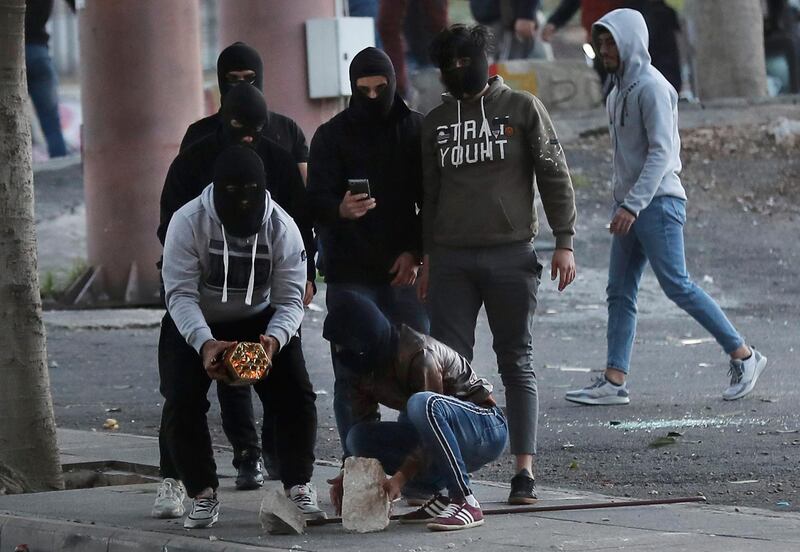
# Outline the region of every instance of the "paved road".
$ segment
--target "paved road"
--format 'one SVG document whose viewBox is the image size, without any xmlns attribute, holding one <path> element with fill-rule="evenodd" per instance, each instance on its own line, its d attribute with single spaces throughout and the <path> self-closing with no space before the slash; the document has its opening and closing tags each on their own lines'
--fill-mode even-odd
<svg viewBox="0 0 800 552">
<path fill-rule="evenodd" d="M 549 280 L 542 283 L 535 343 L 541 402 L 538 480 L 543 484 L 640 497 L 703 493 L 716 503 L 798 510 L 800 498 L 800 415 L 796 407 L 800 391 L 797 374 L 800 327 L 798 215 L 788 212 L 757 215 L 691 188 L 687 237 L 689 265 L 695 279 L 717 298 L 749 341 L 769 355 L 770 363 L 754 394 L 743 400 L 725 404 L 719 397 L 728 380 L 726 359 L 697 324 L 664 298 L 650 272 L 646 274 L 640 300 L 641 316 L 630 385 L 632 405 L 624 407 L 580 407 L 563 401 L 564 391 L 587 383 L 605 363 L 605 312 L 604 297 L 609 239 L 605 227 L 608 221 L 607 192 L 604 182 L 608 169 L 607 150 L 566 146 L 570 165 L 587 177 L 576 180 L 579 208 L 578 279 L 564 294 L 558 294 Z M 48 349 L 53 366 L 50 371 L 57 421 L 61 427 L 99 430 L 106 417 L 118 418 L 122 431 L 154 436 L 158 424 L 160 400 L 155 362 L 158 313 L 137 317 L 133 327 L 127 327 L 128 313 L 119 312 L 98 323 L 99 314 L 48 314 Z M 332 415 L 332 379 L 326 343 L 320 338 L 323 313 L 318 309 L 309 312 L 304 325 L 305 353 L 318 396 L 319 423 L 318 458 L 335 459 L 340 451 Z M 80 212 L 80 184 L 71 180 L 62 188 L 37 181 L 39 225 L 66 215 L 54 206 L 63 203 Z M 484 316 L 478 326 L 475 368 L 500 386 Z M 482 470 L 480 478 L 506 480 L 511 476 L 511 463 L 505 459 Z M 655 449 L 648 445 L 671 431 L 679 433 L 675 444 Z M 216 405 L 210 416 L 215 439 L 224 444 Z M 314 303 L 325 305 L 320 295 Z"/>
</svg>

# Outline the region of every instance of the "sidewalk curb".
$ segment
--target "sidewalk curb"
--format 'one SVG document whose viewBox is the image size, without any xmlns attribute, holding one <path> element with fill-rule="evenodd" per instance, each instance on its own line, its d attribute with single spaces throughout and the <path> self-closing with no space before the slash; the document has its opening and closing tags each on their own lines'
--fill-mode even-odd
<svg viewBox="0 0 800 552">
<path fill-rule="evenodd" d="M 172 535 L 153 532 L 58 520 L 18 516 L 7 512 L 0 512 L 0 550 L 9 551 L 20 544 L 27 544 L 31 552 L 151 552 L 157 550 L 172 552 L 226 552 L 285 551 L 287 546 L 254 546 L 221 540 L 210 541 L 208 537 L 176 537 Z"/>
</svg>

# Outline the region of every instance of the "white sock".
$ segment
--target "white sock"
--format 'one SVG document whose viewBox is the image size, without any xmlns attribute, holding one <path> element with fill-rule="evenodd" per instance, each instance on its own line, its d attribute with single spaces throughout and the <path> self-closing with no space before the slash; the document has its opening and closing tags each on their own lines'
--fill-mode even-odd
<svg viewBox="0 0 800 552">
<path fill-rule="evenodd" d="M 471 506 L 475 508 L 480 508 L 480 505 L 476 498 L 475 498 L 473 494 L 470 494 L 465 496 L 465 502 Z"/>
</svg>

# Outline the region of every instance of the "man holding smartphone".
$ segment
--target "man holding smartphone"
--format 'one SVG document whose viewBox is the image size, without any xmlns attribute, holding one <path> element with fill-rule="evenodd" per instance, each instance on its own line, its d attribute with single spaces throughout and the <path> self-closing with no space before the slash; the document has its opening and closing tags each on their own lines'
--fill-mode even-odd
<svg viewBox="0 0 800 552">
<path fill-rule="evenodd" d="M 312 141 L 309 164 L 308 197 L 315 228 L 322 245 L 329 312 L 354 293 L 374 303 L 393 324 L 405 324 L 424 334 L 429 330 L 427 316 L 414 291 L 422 244 L 421 221 L 418 212 L 422 195 L 422 176 L 420 142 L 421 114 L 410 110 L 397 93 L 394 67 L 386 54 L 376 48 L 367 48 L 353 58 L 350 68 L 352 95 L 349 107 L 319 128 Z M 334 410 L 345 457 L 350 455 L 344 441 L 352 424 L 351 383 L 362 359 L 357 353 L 332 346 L 332 359 L 336 381 L 334 389 Z"/>
</svg>

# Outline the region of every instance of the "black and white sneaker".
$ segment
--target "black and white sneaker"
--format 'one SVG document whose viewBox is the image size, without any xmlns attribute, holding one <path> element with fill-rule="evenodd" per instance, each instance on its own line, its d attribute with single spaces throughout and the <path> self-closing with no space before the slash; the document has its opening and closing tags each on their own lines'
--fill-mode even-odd
<svg viewBox="0 0 800 552">
<path fill-rule="evenodd" d="M 263 473 L 264 469 L 262 460 L 258 452 L 246 450 L 240 455 L 235 484 L 237 490 L 252 490 L 262 488 L 264 481 L 264 477 Z"/>
<path fill-rule="evenodd" d="M 430 523 L 446 509 L 450 504 L 450 498 L 436 494 L 431 498 L 418 509 L 399 517 L 400 522 L 405 524 Z"/>
<path fill-rule="evenodd" d="M 536 491 L 534 478 L 527 469 L 523 469 L 511 479 L 511 488 L 508 500 L 509 504 L 517 505 L 534 504 L 538 499 Z"/>
<path fill-rule="evenodd" d="M 317 494 L 314 487 L 310 482 L 302 485 L 296 485 L 287 490 L 286 494 L 304 515 L 306 519 L 326 519 L 326 513 L 319 508 L 317 501 Z"/>
<path fill-rule="evenodd" d="M 184 528 L 205 528 L 210 527 L 218 520 L 219 512 L 219 502 L 216 497 L 216 492 L 212 497 L 194 498 L 192 504 L 192 509 L 184 521 Z"/>
</svg>

